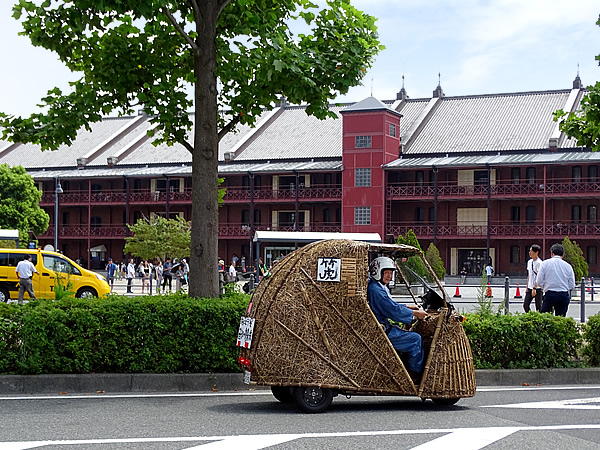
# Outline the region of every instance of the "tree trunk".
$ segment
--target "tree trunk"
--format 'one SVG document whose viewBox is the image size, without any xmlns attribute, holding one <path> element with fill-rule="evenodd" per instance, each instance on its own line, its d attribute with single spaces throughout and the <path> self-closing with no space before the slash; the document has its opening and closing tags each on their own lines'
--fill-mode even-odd
<svg viewBox="0 0 600 450">
<path fill-rule="evenodd" d="M 198 47 L 194 53 L 194 66 L 196 82 L 195 91 L 194 148 L 192 159 L 192 198 L 193 196 L 189 295 L 196 297 L 217 297 L 219 293 L 218 272 L 218 146 L 217 119 L 218 110 L 217 101 L 216 56 L 216 31 L 219 9 L 218 0 L 202 0 L 197 2 L 200 12 L 199 21 L 196 25 L 197 31 L 196 43 Z"/>
</svg>

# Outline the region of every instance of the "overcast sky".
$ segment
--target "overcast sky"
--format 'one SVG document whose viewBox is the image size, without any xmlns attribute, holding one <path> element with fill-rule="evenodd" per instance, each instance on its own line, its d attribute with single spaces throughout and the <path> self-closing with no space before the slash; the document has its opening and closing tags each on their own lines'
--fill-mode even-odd
<svg viewBox="0 0 600 450">
<path fill-rule="evenodd" d="M 595 25 L 600 13 L 600 1 L 594 0 L 354 0 L 353 5 L 376 17 L 381 41 L 387 48 L 380 53 L 361 86 L 354 88 L 339 101 L 359 101 L 372 94 L 382 100 L 393 99 L 402 86 L 402 75 L 405 75 L 405 88 L 411 98 L 431 97 L 441 73 L 441 85 L 447 96 L 541 90 L 570 89 L 579 67 L 580 76 L 585 86 L 600 80 L 600 68 L 594 58 L 600 51 L 600 27 Z M 11 17 L 13 0 L 0 0 L 0 37 L 3 66 L 0 72 L 0 111 L 12 114 L 27 115 L 36 111 L 36 105 L 49 89 L 58 86 L 65 92 L 69 90 L 68 82 L 79 78 L 67 70 L 51 52 L 32 46 L 28 38 L 18 35 L 20 24 Z"/>
</svg>

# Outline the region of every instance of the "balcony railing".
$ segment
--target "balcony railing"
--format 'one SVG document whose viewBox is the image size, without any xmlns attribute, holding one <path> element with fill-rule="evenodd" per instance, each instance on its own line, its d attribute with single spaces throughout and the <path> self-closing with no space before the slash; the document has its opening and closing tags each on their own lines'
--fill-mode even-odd
<svg viewBox="0 0 600 450">
<path fill-rule="evenodd" d="M 582 195 L 597 195 L 600 191 L 600 182 L 575 182 L 571 179 L 556 179 L 549 183 L 543 184 L 542 182 L 513 184 L 512 182 L 501 182 L 491 185 L 491 197 L 526 197 L 546 195 L 553 196 L 565 195 L 569 196 Z M 388 185 L 387 190 L 388 198 L 395 199 L 420 198 L 435 198 L 435 187 L 431 185 L 417 185 L 413 183 L 397 184 Z M 455 184 L 438 184 L 438 199 L 451 198 L 461 198 L 470 197 L 480 198 L 488 196 L 488 185 L 459 185 Z"/>
<path fill-rule="evenodd" d="M 553 237 L 586 237 L 597 236 L 600 232 L 600 224 L 568 223 L 543 224 L 539 223 L 528 224 L 524 223 L 490 223 L 489 226 L 484 224 L 477 224 L 461 225 L 445 223 L 438 223 L 436 227 L 433 223 L 403 222 L 401 223 L 391 223 L 386 230 L 388 234 L 405 236 L 408 230 L 412 229 L 418 237 L 427 238 L 433 238 L 434 234 L 439 238 L 454 238 L 458 239 L 481 238 L 487 238 L 488 228 L 490 236 L 496 239 L 528 238 Z"/>
<path fill-rule="evenodd" d="M 60 203 L 64 205 L 97 204 L 126 204 L 128 199 L 130 204 L 142 203 L 147 204 L 164 204 L 167 200 L 167 192 L 144 190 L 130 190 L 128 198 L 126 190 L 104 190 L 106 191 L 91 193 L 87 191 L 66 191 L 58 196 Z M 298 192 L 298 198 L 303 201 L 310 200 L 321 200 L 326 201 L 341 200 L 342 194 L 342 186 L 324 186 L 317 185 L 309 187 L 299 187 Z M 282 189 L 274 190 L 270 188 L 259 188 L 254 191 L 254 200 L 259 201 L 279 201 L 294 202 L 296 197 L 296 189 Z M 237 187 L 227 187 L 224 202 L 249 202 L 251 195 L 249 188 Z M 187 189 L 181 192 L 175 191 L 168 194 L 169 203 L 191 203 L 192 199 L 191 189 Z M 55 196 L 53 192 L 43 193 L 40 204 L 48 206 L 54 204 Z"/>
</svg>

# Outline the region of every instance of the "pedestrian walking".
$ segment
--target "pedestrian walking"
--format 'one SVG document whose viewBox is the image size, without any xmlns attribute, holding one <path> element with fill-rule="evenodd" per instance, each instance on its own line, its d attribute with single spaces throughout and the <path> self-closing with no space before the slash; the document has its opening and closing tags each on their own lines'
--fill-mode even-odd
<svg viewBox="0 0 600 450">
<path fill-rule="evenodd" d="M 183 266 L 182 268 L 184 275 L 185 280 L 185 284 L 187 284 L 189 281 L 189 265 L 187 262 L 186 258 L 183 258 L 182 261 Z"/>
<path fill-rule="evenodd" d="M 147 260 L 144 260 L 142 264 L 141 263 L 140 271 L 142 275 L 142 288 L 141 293 L 143 294 L 146 290 L 146 293 L 150 294 L 150 283 L 151 269 Z"/>
<path fill-rule="evenodd" d="M 540 312 L 542 305 L 542 298 L 543 292 L 537 281 L 539 271 L 542 264 L 542 259 L 538 257 L 541 249 L 540 245 L 534 244 L 530 247 L 529 252 L 530 258 L 527 263 L 527 270 L 528 274 L 526 290 L 523 306 L 525 312 L 530 312 L 530 305 L 533 299 L 535 300 L 536 311 Z"/>
<path fill-rule="evenodd" d="M 154 271 L 156 283 L 156 293 L 160 295 L 161 284 L 163 281 L 163 266 L 162 262 L 159 258 L 158 261 L 154 268 Z"/>
<path fill-rule="evenodd" d="M 111 292 L 113 291 L 114 287 L 114 285 L 115 277 L 118 271 L 118 269 L 117 265 L 113 262 L 112 258 L 109 258 L 106 267 L 107 276 L 107 280 L 109 284 Z"/>
<path fill-rule="evenodd" d="M 490 284 L 491 284 L 493 273 L 494 275 L 494 270 L 492 264 L 490 263 L 487 264 L 485 268 L 485 272 L 487 277 L 487 283 Z"/>
<path fill-rule="evenodd" d="M 15 270 L 19 277 L 19 286 L 18 303 L 23 305 L 24 293 L 26 290 L 31 300 L 36 298 L 34 294 L 32 279 L 34 273 L 39 275 L 39 273 L 31 261 L 31 255 L 25 255 L 23 260 L 18 263 Z"/>
<path fill-rule="evenodd" d="M 561 244 L 556 243 L 550 248 L 551 258 L 544 261 L 541 265 L 537 278 L 538 285 L 541 286 L 544 292 L 544 296 L 540 312 L 553 312 L 557 316 L 566 316 L 570 300 L 570 295 L 571 291 L 575 286 L 575 278 L 572 266 L 567 262 L 563 260 L 564 248 Z"/>
<path fill-rule="evenodd" d="M 168 284 L 169 290 L 170 292 L 172 289 L 172 272 L 171 274 L 172 266 L 171 258 L 167 257 L 165 262 L 163 265 L 163 285 L 162 283 L 163 291 L 165 293 L 167 284 Z"/>
<path fill-rule="evenodd" d="M 467 275 L 468 273 L 466 266 L 463 266 L 461 272 L 460 271 L 461 284 L 465 284 Z"/>
<path fill-rule="evenodd" d="M 136 270 L 133 258 L 131 258 L 129 263 L 127 266 L 126 270 L 127 288 L 127 293 L 133 293 L 132 290 L 133 280 L 136 274 Z"/>
</svg>

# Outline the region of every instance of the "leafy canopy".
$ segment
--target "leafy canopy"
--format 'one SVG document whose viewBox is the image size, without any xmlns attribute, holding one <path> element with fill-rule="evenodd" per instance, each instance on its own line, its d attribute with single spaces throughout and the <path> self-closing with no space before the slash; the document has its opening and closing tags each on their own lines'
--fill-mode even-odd
<svg viewBox="0 0 600 450">
<path fill-rule="evenodd" d="M 564 248 L 564 252 L 563 259 L 571 264 L 574 272 L 576 285 L 578 284 L 582 277 L 588 277 L 588 264 L 585 260 L 582 250 L 576 241 L 571 241 L 566 235 L 561 244 Z"/>
<path fill-rule="evenodd" d="M 164 261 L 167 256 L 175 258 L 180 258 L 189 256 L 190 251 L 191 231 L 191 226 L 185 219 L 178 217 L 175 219 L 169 219 L 159 216 L 153 216 L 149 218 L 141 218 L 133 225 L 127 225 L 134 236 L 125 238 L 127 242 L 124 248 L 125 253 L 130 253 L 143 259 L 152 259 L 159 258 Z"/>
<path fill-rule="evenodd" d="M 587 87 L 588 93 L 584 95 L 581 101 L 581 109 L 571 114 L 560 109 L 554 113 L 554 120 L 559 122 L 560 129 L 570 137 L 577 139 L 578 145 L 589 148 L 595 151 L 600 150 L 600 81 L 594 85 Z M 596 24 L 600 27 L 600 15 Z M 595 59 L 600 62 L 600 53 Z"/>
<path fill-rule="evenodd" d="M 43 193 L 38 190 L 32 178 L 22 166 L 10 167 L 4 163 L 0 167 L 0 228 L 7 229 L 19 230 L 19 242 L 22 247 L 26 247 L 29 240 L 28 231 L 32 231 L 35 234 L 40 234 L 46 231 L 49 225 L 49 216 L 39 205 Z"/>
</svg>

